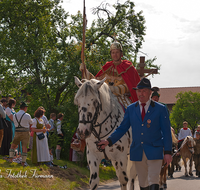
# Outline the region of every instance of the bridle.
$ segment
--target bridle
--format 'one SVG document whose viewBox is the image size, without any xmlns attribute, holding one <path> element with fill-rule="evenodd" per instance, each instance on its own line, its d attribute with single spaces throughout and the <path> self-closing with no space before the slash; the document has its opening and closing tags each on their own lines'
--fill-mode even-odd
<svg viewBox="0 0 200 190">
<path fill-rule="evenodd" d="M 102 112 L 102 105 L 101 101 L 99 102 L 98 102 L 97 106 L 96 106 L 94 115 L 92 119 L 93 120 L 88 121 L 84 120 L 79 121 L 79 123 L 88 124 L 88 123 L 91 124 L 91 132 L 98 140 L 99 141 L 95 142 L 96 144 L 96 146 L 98 142 L 103 138 L 110 134 L 115 128 L 118 122 L 118 118 L 120 114 L 118 109 L 118 117 L 116 117 L 116 121 L 114 125 L 115 126 L 111 126 L 111 130 L 106 134 L 102 136 L 100 136 L 100 135 L 102 131 L 102 126 L 110 117 L 111 121 L 112 124 L 112 101 L 111 103 L 111 107 L 110 111 L 111 110 L 107 117 L 100 123 L 96 124 L 97 123 L 98 115 L 99 117 L 101 110 Z M 105 153 L 105 149 L 102 150 L 101 148 L 97 146 L 98 147 L 97 148 L 99 151 L 104 153 L 105 159 L 108 159 L 107 155 Z M 99 131 L 97 132 L 96 128 L 99 127 Z M 100 96 L 98 91 L 99 99 L 100 101 Z"/>
<path fill-rule="evenodd" d="M 188 148 L 192 155 L 194 151 L 191 150 L 194 149 L 194 146 L 189 146 L 188 141 L 188 139 L 186 144 Z"/>
<path fill-rule="evenodd" d="M 104 119 L 102 122 L 97 124 L 97 120 L 99 115 L 102 110 L 102 105 L 101 101 L 99 102 L 98 102 L 97 106 L 96 106 L 94 115 L 92 119 L 93 120 L 88 121 L 84 120 L 80 120 L 79 123 L 87 124 L 91 124 L 91 132 L 99 141 L 103 138 L 110 134 L 115 128 L 117 124 L 118 120 L 118 117 L 117 117 L 116 116 L 116 121 L 114 125 L 115 126 L 111 126 L 111 130 L 106 134 L 104 136 L 100 136 L 100 135 L 102 131 L 102 126 L 110 117 L 111 121 L 112 124 L 112 101 L 111 103 L 111 107 L 110 111 L 111 110 L 107 117 L 105 118 Z M 96 128 L 99 127 L 99 132 L 96 132 L 98 131 L 94 128 Z M 120 114 L 118 109 L 118 116 L 121 115 Z M 100 95 L 98 96 L 100 97 Z M 98 99 L 100 100 L 100 98 Z"/>
</svg>

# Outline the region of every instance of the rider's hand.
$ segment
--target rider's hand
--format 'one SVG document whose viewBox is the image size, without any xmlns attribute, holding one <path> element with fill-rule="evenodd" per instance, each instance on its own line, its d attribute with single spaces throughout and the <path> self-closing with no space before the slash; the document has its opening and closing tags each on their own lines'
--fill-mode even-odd
<svg viewBox="0 0 200 190">
<path fill-rule="evenodd" d="M 116 86 L 109 86 L 112 93 L 119 94 L 120 94 L 119 88 Z"/>
<path fill-rule="evenodd" d="M 114 86 L 109 86 L 110 89 L 113 94 L 115 91 L 115 90 Z"/>
<path fill-rule="evenodd" d="M 85 68 L 83 63 L 81 63 L 79 69 L 81 71 L 85 70 L 83 69 Z"/>
</svg>

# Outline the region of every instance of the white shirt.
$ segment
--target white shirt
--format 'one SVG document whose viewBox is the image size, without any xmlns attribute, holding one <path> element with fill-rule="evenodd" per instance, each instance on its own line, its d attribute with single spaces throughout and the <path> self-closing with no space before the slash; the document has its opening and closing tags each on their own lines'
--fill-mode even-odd
<svg viewBox="0 0 200 190">
<path fill-rule="evenodd" d="M 195 139 L 196 137 L 196 135 L 197 131 L 195 131 L 194 136 Z"/>
<path fill-rule="evenodd" d="M 145 107 L 144 105 L 145 113 L 146 113 L 148 109 L 151 102 L 151 99 L 149 99 L 146 103 Z M 142 113 L 142 109 L 144 107 L 140 104 L 142 104 L 139 100 L 140 110 L 141 114 Z"/>
<path fill-rule="evenodd" d="M 57 127 L 57 132 L 58 134 L 62 134 L 61 127 L 61 120 L 57 119 L 57 125 L 56 123 Z"/>
<path fill-rule="evenodd" d="M 50 131 L 55 128 L 54 120 L 52 118 L 51 120 L 50 118 L 49 123 L 51 126 Z"/>
<path fill-rule="evenodd" d="M 31 118 L 30 114 L 24 112 L 26 111 L 23 110 L 18 111 L 15 115 L 14 113 L 13 120 L 14 124 L 16 128 L 17 128 L 19 124 L 18 123 L 19 121 L 20 123 L 21 126 L 25 128 L 29 128 L 31 126 L 29 125 L 33 123 L 33 122 Z M 21 122 L 20 122 L 21 116 L 22 118 Z M 23 114 L 23 118 L 22 116 Z M 17 116 L 17 120 L 16 119 Z M 18 122 L 16 121 L 18 120 Z"/>
<path fill-rule="evenodd" d="M 7 117 L 6 116 L 6 114 L 1 104 L 0 105 L 0 114 L 2 117 L 3 118 Z"/>
<path fill-rule="evenodd" d="M 45 127 L 48 123 L 49 124 L 47 117 L 44 115 L 43 114 L 42 119 L 44 121 Z"/>
<path fill-rule="evenodd" d="M 185 130 L 182 128 L 181 128 L 179 133 L 178 136 L 178 140 L 182 140 L 186 138 L 188 136 L 192 136 L 192 135 L 191 131 L 188 127 L 187 130 Z"/>
</svg>

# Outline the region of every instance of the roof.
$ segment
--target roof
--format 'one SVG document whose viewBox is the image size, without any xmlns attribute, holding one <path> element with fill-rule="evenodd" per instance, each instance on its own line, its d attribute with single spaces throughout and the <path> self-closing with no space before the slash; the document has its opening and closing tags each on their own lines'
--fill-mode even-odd
<svg viewBox="0 0 200 190">
<path fill-rule="evenodd" d="M 159 102 L 162 102 L 166 104 L 175 104 L 176 100 L 177 102 L 176 95 L 180 92 L 190 92 L 188 91 L 195 92 L 199 92 L 200 94 L 200 86 L 198 87 L 180 87 L 164 88 L 160 88 L 159 94 L 160 94 Z"/>
</svg>

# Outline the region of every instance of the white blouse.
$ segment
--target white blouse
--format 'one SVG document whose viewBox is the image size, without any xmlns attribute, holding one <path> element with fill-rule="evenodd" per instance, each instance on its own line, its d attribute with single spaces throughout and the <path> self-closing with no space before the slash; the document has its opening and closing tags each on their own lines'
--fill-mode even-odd
<svg viewBox="0 0 200 190">
<path fill-rule="evenodd" d="M 15 112 L 14 109 L 12 108 L 12 110 L 11 110 L 11 108 L 8 107 L 5 109 L 5 112 L 6 112 L 7 116 L 10 116 L 12 114 L 12 112 Z M 11 112 L 11 111 L 13 111 Z"/>
<path fill-rule="evenodd" d="M 44 123 L 42 119 L 39 120 L 35 118 L 31 121 L 33 121 L 33 125 L 30 127 L 35 128 L 37 128 L 37 121 L 41 124 L 45 125 L 44 124 Z"/>
</svg>

